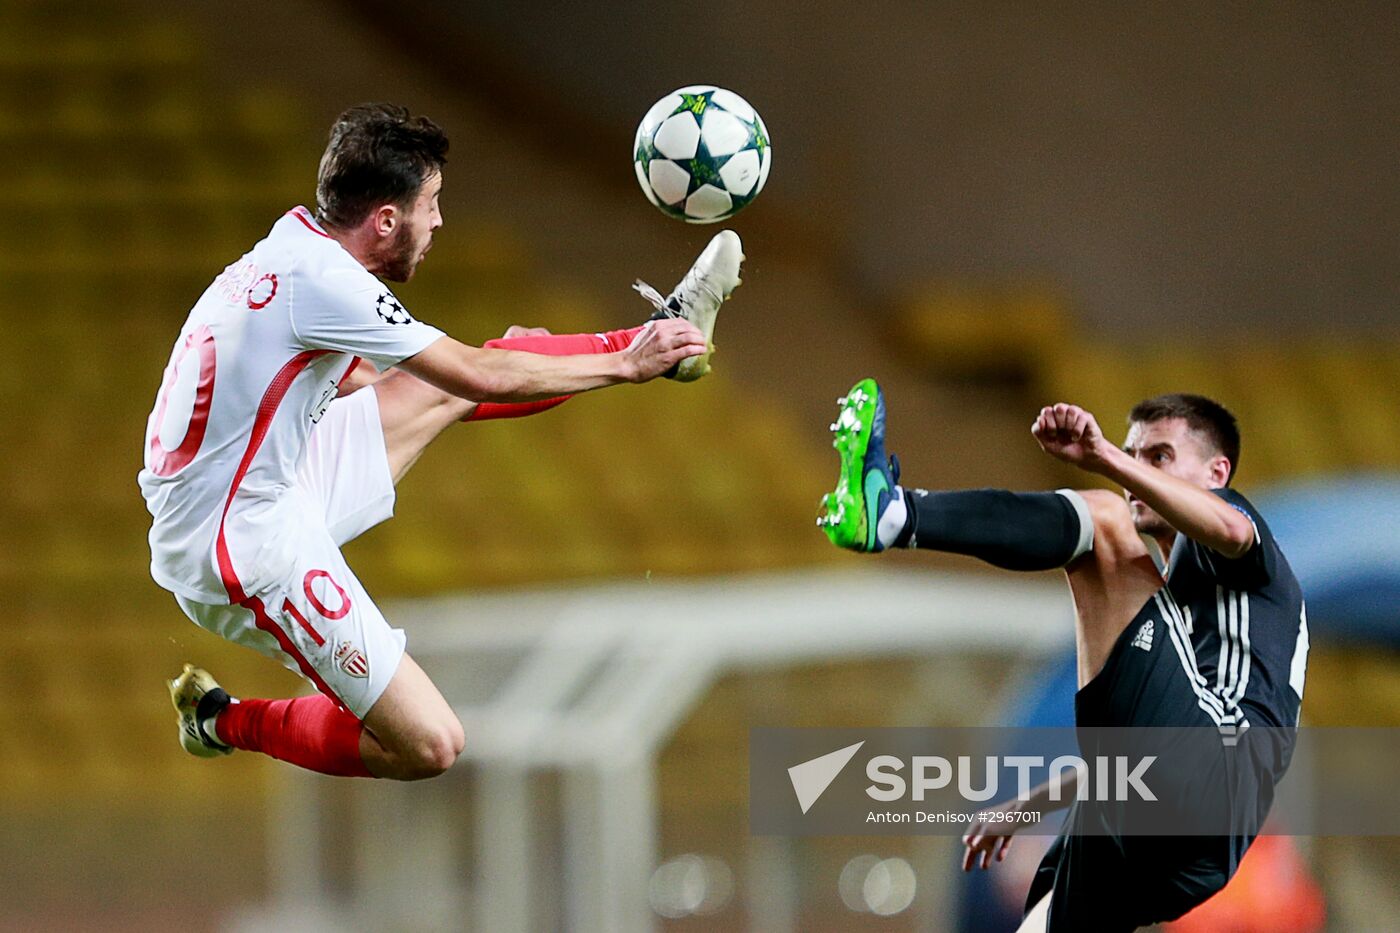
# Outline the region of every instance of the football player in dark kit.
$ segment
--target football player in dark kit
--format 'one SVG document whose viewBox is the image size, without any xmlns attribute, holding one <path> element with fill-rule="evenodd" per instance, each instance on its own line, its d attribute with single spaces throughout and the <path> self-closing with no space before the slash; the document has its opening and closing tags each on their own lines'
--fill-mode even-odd
<svg viewBox="0 0 1400 933">
<path fill-rule="evenodd" d="M 898 461 L 885 455 L 885 403 L 875 380 L 866 379 L 845 396 L 834 430 L 842 473 L 818 523 L 837 546 L 875 553 L 893 547 L 931 549 L 974 556 L 1002 568 L 1026 571 L 1064 568 L 1075 606 L 1078 677 L 1075 712 L 1083 746 L 1087 726 L 1155 734 L 1137 727 L 1168 727 L 1213 739 L 1215 754 L 1193 762 L 1174 794 L 1183 822 L 1207 828 L 1176 836 L 1117 834 L 1094 804 L 1076 803 L 1033 880 L 1021 931 L 1125 931 L 1179 917 L 1226 885 L 1256 834 L 1291 755 L 1304 684 L 1309 635 L 1300 587 L 1266 524 L 1248 499 L 1229 487 L 1239 460 L 1240 437 L 1234 417 L 1217 402 L 1195 395 L 1166 395 L 1141 402 L 1132 410 L 1124 446 L 1109 444 L 1090 412 L 1066 403 L 1043 408 L 1031 430 L 1045 453 L 1116 483 L 1126 495 L 1099 490 L 1016 493 L 999 490 L 932 492 L 898 486 Z M 1003 858 L 1016 822 L 976 824 L 966 836 L 965 868 Z M 1052 803 L 1047 785 L 1004 807 L 1046 811 L 1075 796 L 1064 784 Z M 1243 751 L 1232 749 L 1241 736 L 1268 734 L 1272 739 Z M 1201 811 L 1227 818 L 1202 822 Z"/>
</svg>

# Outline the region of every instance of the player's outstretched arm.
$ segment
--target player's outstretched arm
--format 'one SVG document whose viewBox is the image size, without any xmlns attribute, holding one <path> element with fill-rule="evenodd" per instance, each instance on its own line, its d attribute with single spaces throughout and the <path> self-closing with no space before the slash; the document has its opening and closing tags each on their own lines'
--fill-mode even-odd
<svg viewBox="0 0 1400 933">
<path fill-rule="evenodd" d="M 707 348 L 702 332 L 692 324 L 679 318 L 652 322 L 623 350 L 615 353 L 554 356 L 514 351 L 471 347 L 447 336 L 439 339 L 419 353 L 401 362 L 398 367 L 431 384 L 462 399 L 479 402 L 526 402 L 566 395 L 623 383 L 643 383 L 664 374 L 681 361 L 705 353 Z"/>
<path fill-rule="evenodd" d="M 1093 415 L 1078 406 L 1061 403 L 1042 409 L 1030 430 L 1042 448 L 1052 456 L 1113 481 L 1140 499 L 1180 533 L 1227 557 L 1235 558 L 1244 555 L 1255 542 L 1255 529 L 1249 518 L 1209 491 L 1142 463 L 1105 439 Z"/>
</svg>

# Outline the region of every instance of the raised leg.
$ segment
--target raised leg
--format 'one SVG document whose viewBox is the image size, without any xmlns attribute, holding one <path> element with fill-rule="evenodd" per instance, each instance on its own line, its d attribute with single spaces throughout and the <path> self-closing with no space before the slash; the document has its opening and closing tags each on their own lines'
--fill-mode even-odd
<svg viewBox="0 0 1400 933">
<path fill-rule="evenodd" d="M 448 769 L 462 751 L 465 739 L 461 723 L 437 688 L 411 657 L 405 654 L 390 684 L 365 717 L 359 748 L 364 764 L 373 776 L 401 780 L 413 780 L 436 776 Z"/>
<path fill-rule="evenodd" d="M 448 427 L 459 421 L 472 421 L 525 416 L 547 410 L 563 403 L 567 397 L 536 402 L 512 404 L 478 404 L 460 399 L 412 376 L 406 372 L 395 370 L 374 382 L 390 469 L 395 483 L 405 474 L 431 442 Z M 614 352 L 627 347 L 640 328 L 597 334 L 531 335 L 500 338 L 486 342 L 485 347 L 553 355 L 570 355 Z"/>
</svg>

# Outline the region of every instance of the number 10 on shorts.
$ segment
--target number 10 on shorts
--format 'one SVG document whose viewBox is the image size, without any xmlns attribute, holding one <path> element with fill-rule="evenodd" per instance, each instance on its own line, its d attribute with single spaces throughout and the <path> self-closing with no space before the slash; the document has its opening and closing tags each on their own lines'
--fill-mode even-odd
<svg viewBox="0 0 1400 933">
<path fill-rule="evenodd" d="M 314 569 L 307 572 L 303 580 L 303 588 L 308 602 L 313 609 L 327 620 L 336 621 L 345 617 L 351 609 L 351 601 L 349 595 L 331 576 L 329 572 L 321 569 Z M 325 639 L 304 614 L 288 598 L 283 601 L 283 610 L 293 618 L 318 646 L 325 646 Z M 334 591 L 338 599 L 338 605 L 335 609 L 328 608 L 313 586 L 318 579 L 324 579 Z"/>
</svg>

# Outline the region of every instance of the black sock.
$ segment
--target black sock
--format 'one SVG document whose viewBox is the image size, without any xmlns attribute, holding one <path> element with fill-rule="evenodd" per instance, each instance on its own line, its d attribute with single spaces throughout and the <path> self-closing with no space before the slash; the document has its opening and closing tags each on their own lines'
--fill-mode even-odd
<svg viewBox="0 0 1400 933">
<path fill-rule="evenodd" d="M 1007 570 L 1032 571 L 1062 567 L 1092 547 L 1092 521 L 1082 498 L 1071 492 L 1016 493 L 990 489 L 949 492 L 933 492 L 905 487 L 905 501 L 910 513 L 910 522 L 895 545 L 970 555 Z"/>
</svg>

